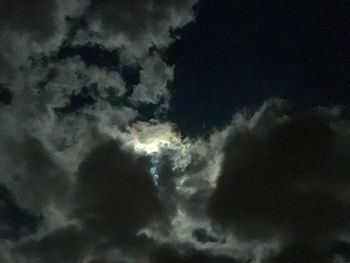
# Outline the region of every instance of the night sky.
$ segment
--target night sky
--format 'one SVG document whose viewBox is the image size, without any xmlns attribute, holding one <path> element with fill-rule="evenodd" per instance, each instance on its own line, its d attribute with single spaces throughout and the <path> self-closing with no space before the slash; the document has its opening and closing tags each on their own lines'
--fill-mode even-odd
<svg viewBox="0 0 350 263">
<path fill-rule="evenodd" d="M 350 95 L 349 82 L 349 49 L 348 44 L 350 40 L 348 16 L 350 7 L 348 1 L 223 1 L 200 1 L 196 7 L 196 23 L 192 23 L 177 31 L 182 38 L 171 45 L 166 56 L 169 62 L 176 64 L 172 104 L 174 108 L 169 117 L 182 128 L 186 134 L 201 134 L 197 127 L 226 126 L 234 113 L 244 107 L 257 106 L 272 97 L 284 98 L 298 106 L 308 107 L 312 106 L 347 105 Z"/>
<path fill-rule="evenodd" d="M 346 0 L 323 1 L 193 0 L 34 0 L 0 0 L 0 263 L 260 263 L 346 263 L 350 261 L 350 23 L 350 2 Z"/>
</svg>

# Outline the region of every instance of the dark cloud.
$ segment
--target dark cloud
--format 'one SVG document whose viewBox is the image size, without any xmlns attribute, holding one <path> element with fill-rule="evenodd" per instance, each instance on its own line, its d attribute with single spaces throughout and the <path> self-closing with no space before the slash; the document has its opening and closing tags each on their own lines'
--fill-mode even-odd
<svg viewBox="0 0 350 263">
<path fill-rule="evenodd" d="M 91 260 L 90 259 L 89 263 L 107 263 L 107 261 L 105 259 L 101 258 L 96 258 Z"/>
<path fill-rule="evenodd" d="M 30 240 L 23 244 L 19 245 L 13 249 L 13 256 L 14 254 L 16 259 L 21 257 L 26 259 L 25 263 L 26 262 L 55 263 L 74 263 L 81 262 L 87 252 L 89 248 L 88 243 L 88 238 L 75 227 L 70 225 L 70 227 L 59 229 L 54 232 L 47 235 L 40 239 L 34 240 Z"/>
<path fill-rule="evenodd" d="M 42 44 L 53 38 L 57 32 L 58 26 L 58 22 L 55 15 L 57 10 L 56 1 L 49 1 L 41 0 L 31 3 L 27 1 L 19 0 L 11 1 L 5 0 L 0 2 L 0 38 L 1 42 L 0 47 L 0 80 L 8 81 L 18 65 L 23 62 L 28 55 L 29 50 L 33 48 L 31 43 Z M 29 38 L 32 41 L 25 43 Z"/>
<path fill-rule="evenodd" d="M 27 211 L 18 207 L 11 194 L 5 186 L 0 185 L 0 239 L 17 240 L 23 236 L 35 232 L 38 226 L 41 222 L 41 218 L 33 215 Z"/>
<path fill-rule="evenodd" d="M 77 205 L 75 216 L 79 218 L 85 230 L 98 238 L 106 239 L 113 243 L 123 247 L 132 247 L 145 243 L 144 238 L 136 235 L 140 230 L 150 224 L 160 222 L 165 214 L 155 186 L 149 174 L 150 164 L 150 160 L 144 157 L 138 157 L 129 152 L 122 150 L 118 142 L 114 141 L 108 141 L 97 147 L 91 151 L 79 167 L 77 182 L 76 201 Z"/>
<path fill-rule="evenodd" d="M 10 30 L 14 30 L 20 33 L 34 34 L 36 37 L 45 39 L 51 37 L 52 34 L 56 32 L 57 26 L 56 24 L 55 13 L 57 10 L 57 6 L 56 1 L 52 0 L 48 1 L 44 0 L 39 0 L 34 2 L 30 2 L 23 0 L 2 0 L 0 6 L 0 29 L 5 31 Z"/>
<path fill-rule="evenodd" d="M 307 263 L 318 262 L 331 262 L 333 258 L 330 252 L 331 252 L 329 248 L 323 249 L 317 249 L 308 247 L 307 244 L 295 244 L 288 247 L 282 250 L 282 252 L 277 255 L 269 257 L 262 262 L 275 263 L 292 263 L 303 262 Z"/>
<path fill-rule="evenodd" d="M 263 109 L 256 121 L 254 128 L 241 128 L 234 132 L 228 140 L 225 149 L 225 157 L 217 187 L 209 202 L 209 214 L 215 222 L 226 229 L 230 229 L 240 238 L 247 240 L 265 240 L 276 237 L 282 239 L 282 252 L 277 257 L 273 257 L 270 262 L 327 262 L 330 255 L 327 250 L 340 234 L 348 230 L 350 215 L 349 199 L 347 192 L 350 186 L 350 169 L 348 165 L 350 160 L 349 143 L 349 135 L 339 129 L 340 117 L 327 115 L 316 111 L 308 112 L 302 112 L 276 104 L 271 105 Z"/>
<path fill-rule="evenodd" d="M 163 262 L 172 263 L 190 263 L 194 262 L 209 263 L 238 263 L 239 261 L 228 257 L 222 256 L 218 256 L 212 255 L 209 251 L 209 253 L 193 250 L 191 250 L 181 253 L 175 249 L 167 246 L 164 246 L 154 251 L 150 259 L 151 263 L 165 263 Z"/>
<path fill-rule="evenodd" d="M 144 257 L 155 246 L 154 242 L 138 232 L 143 228 L 152 224 L 166 224 L 166 212 L 160 200 L 158 192 L 149 174 L 150 160 L 142 156 L 138 156 L 122 148 L 119 142 L 111 140 L 99 145 L 90 151 L 79 167 L 72 202 L 73 212 L 70 216 L 72 220 L 78 219 L 79 227 L 74 225 L 62 227 L 25 240 L 15 245 L 12 251 L 13 257 L 17 259 L 25 258 L 28 262 L 53 263 L 64 262 L 77 263 L 90 256 L 98 256 L 92 262 L 123 262 L 121 255 L 116 255 L 112 261 L 105 257 L 105 254 L 114 249 L 121 249 L 127 253 L 131 253 L 131 258 Z M 41 162 L 47 163 L 46 159 Z"/>
<path fill-rule="evenodd" d="M 9 178 L 5 180 L 9 188 L 14 194 L 16 201 L 21 205 L 36 212 L 40 213 L 41 209 L 52 202 L 60 203 L 62 201 L 67 197 L 69 186 L 69 182 L 68 177 L 65 171 L 57 162 L 49 150 L 43 144 L 39 139 L 27 136 L 20 140 L 9 139 L 2 145 L 7 149 L 8 164 L 11 168 L 12 172 L 11 176 L 7 175 Z"/>
</svg>

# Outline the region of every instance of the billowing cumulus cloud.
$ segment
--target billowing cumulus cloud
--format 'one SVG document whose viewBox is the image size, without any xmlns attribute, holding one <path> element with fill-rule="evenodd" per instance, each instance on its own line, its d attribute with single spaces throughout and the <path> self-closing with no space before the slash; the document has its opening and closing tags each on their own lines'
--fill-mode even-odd
<svg viewBox="0 0 350 263">
<path fill-rule="evenodd" d="M 248 241 L 280 239 L 280 252 L 276 256 L 272 255 L 266 262 L 330 262 L 333 256 L 332 247 L 341 235 L 349 231 L 350 208 L 349 204 L 350 200 L 347 193 L 350 183 L 350 170 L 348 166 L 350 159 L 350 153 L 348 147 L 350 136 L 347 130 L 342 127 L 344 122 L 339 116 L 316 109 L 308 112 L 304 112 L 288 106 L 285 102 L 277 101 L 269 101 L 262 108 L 250 121 L 249 125 L 243 125 L 237 129 L 229 136 L 224 151 L 225 156 L 217 187 L 209 202 L 209 213 L 215 223 L 225 229 L 230 230 L 242 240 Z"/>
</svg>

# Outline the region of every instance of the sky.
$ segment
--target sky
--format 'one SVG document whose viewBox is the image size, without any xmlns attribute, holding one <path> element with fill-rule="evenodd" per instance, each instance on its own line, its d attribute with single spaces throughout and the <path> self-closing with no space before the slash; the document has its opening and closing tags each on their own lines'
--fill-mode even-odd
<svg viewBox="0 0 350 263">
<path fill-rule="evenodd" d="M 0 0 L 0 262 L 9 263 L 266 263 L 350 263 L 350 95 L 349 4 L 347 0 L 324 1 L 190 0 L 34 0 Z"/>
</svg>

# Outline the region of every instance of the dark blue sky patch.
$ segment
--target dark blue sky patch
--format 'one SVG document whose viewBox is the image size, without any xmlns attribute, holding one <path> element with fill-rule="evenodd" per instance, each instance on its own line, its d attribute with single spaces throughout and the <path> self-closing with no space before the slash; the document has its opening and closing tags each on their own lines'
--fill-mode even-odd
<svg viewBox="0 0 350 263">
<path fill-rule="evenodd" d="M 56 56 L 57 60 L 65 59 L 71 57 L 79 56 L 84 63 L 89 66 L 95 66 L 102 67 L 106 68 L 110 70 L 115 70 L 119 68 L 120 61 L 119 52 L 118 50 L 109 50 L 100 45 L 88 45 L 84 46 L 65 46 L 61 47 L 61 48 Z"/>
<path fill-rule="evenodd" d="M 18 240 L 22 235 L 34 233 L 37 227 L 42 220 L 42 218 L 30 214 L 29 212 L 18 207 L 7 188 L 1 185 L 0 186 L 0 238 L 5 239 L 14 240 Z"/>
<path fill-rule="evenodd" d="M 53 60 L 60 60 L 72 57 L 79 56 L 82 61 L 88 66 L 95 66 L 99 67 L 104 68 L 110 71 L 117 71 L 122 77 L 125 82 L 127 91 L 126 96 L 130 96 L 132 93 L 134 85 L 138 84 L 140 81 L 140 74 L 141 66 L 132 64 L 128 65 L 124 65 L 120 63 L 120 55 L 119 50 L 109 50 L 100 45 L 73 46 L 66 45 L 61 48 L 56 56 L 54 56 Z"/>
<path fill-rule="evenodd" d="M 138 110 L 140 113 L 140 115 L 138 119 L 141 121 L 148 121 L 153 118 L 154 118 L 154 114 L 157 107 L 157 105 L 151 104 L 141 104 L 138 106 Z"/>
<path fill-rule="evenodd" d="M 350 244 L 348 243 L 342 242 L 338 242 L 340 243 L 335 244 L 333 248 L 334 254 L 337 254 L 343 256 L 346 260 L 350 260 Z"/>
<path fill-rule="evenodd" d="M 198 228 L 200 229 L 195 229 L 192 233 L 192 235 L 198 242 L 203 243 L 225 243 L 225 241 L 223 240 L 221 240 L 209 234 L 206 229 L 202 228 Z"/>
<path fill-rule="evenodd" d="M 134 86 L 138 84 L 140 81 L 140 75 L 141 67 L 136 65 L 123 65 L 120 69 L 119 73 L 120 73 L 122 77 L 125 82 L 127 91 L 125 95 L 128 96 L 128 97 L 132 95 L 133 90 Z"/>
<path fill-rule="evenodd" d="M 314 105 L 347 104 L 350 98 L 350 78 L 348 73 L 350 69 L 349 48 L 350 33 L 347 29 L 349 25 L 346 18 L 349 8 L 344 1 L 282 1 L 272 0 L 265 2 L 255 0 L 243 1 L 215 1 L 203 0 L 196 6 L 197 20 L 177 32 L 182 37 L 171 46 L 167 55 L 168 63 L 175 64 L 174 93 L 170 115 L 170 119 L 177 123 L 186 135 L 196 135 L 214 126 L 223 126 L 228 122 L 234 112 L 243 107 L 259 104 L 270 97 L 278 97 L 285 98 L 300 105 Z"/>
<path fill-rule="evenodd" d="M 87 106 L 94 104 L 96 101 L 91 95 L 89 92 L 88 88 L 84 87 L 83 87 L 80 93 L 71 95 L 69 103 L 65 106 L 60 108 L 56 108 L 55 110 L 57 113 L 61 113 L 66 114 L 75 112 Z"/>
<path fill-rule="evenodd" d="M 11 104 L 12 100 L 12 96 L 13 96 L 10 90 L 9 89 L 4 87 L 0 84 L 0 105 L 3 104 L 3 105 L 7 105 Z"/>
</svg>

